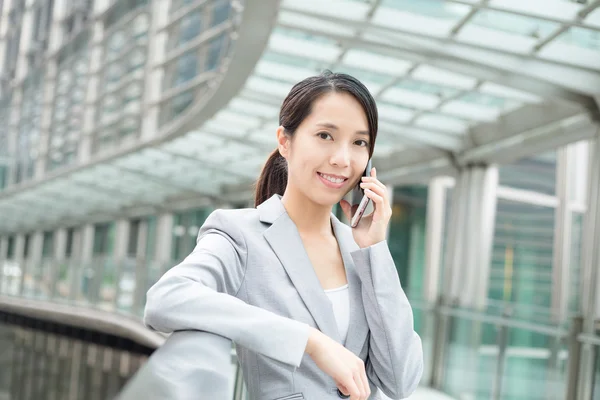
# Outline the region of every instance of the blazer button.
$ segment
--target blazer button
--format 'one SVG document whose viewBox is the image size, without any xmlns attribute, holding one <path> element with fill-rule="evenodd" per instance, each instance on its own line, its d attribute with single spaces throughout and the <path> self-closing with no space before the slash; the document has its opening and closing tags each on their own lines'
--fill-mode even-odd
<svg viewBox="0 0 600 400">
<path fill-rule="evenodd" d="M 346 395 L 341 392 L 340 389 L 337 389 L 338 398 L 339 397 L 345 399 L 350 398 L 350 395 Z"/>
</svg>

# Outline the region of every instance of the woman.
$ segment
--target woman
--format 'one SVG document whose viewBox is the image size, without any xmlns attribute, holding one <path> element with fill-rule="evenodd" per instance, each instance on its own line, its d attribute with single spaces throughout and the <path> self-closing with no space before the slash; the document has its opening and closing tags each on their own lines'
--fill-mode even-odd
<svg viewBox="0 0 600 400">
<path fill-rule="evenodd" d="M 166 273 L 148 292 L 145 319 L 147 326 L 160 331 L 203 330 L 234 340 L 251 400 L 279 400 L 348 398 L 352 400 L 379 399 L 376 387 L 393 399 L 405 398 L 416 388 L 422 374 L 422 348 L 419 336 L 414 332 L 412 310 L 400 285 L 399 278 L 386 242 L 386 233 L 391 211 L 386 187 L 377 180 L 375 168 L 369 177 L 361 177 L 372 154 L 377 132 L 377 112 L 375 101 L 364 86 L 352 76 L 328 72 L 306 79 L 293 87 L 282 105 L 277 133 L 278 147 L 267 160 L 257 184 L 255 209 L 217 210 L 210 215 L 200 230 L 196 248 L 183 262 Z M 330 211 L 338 201 L 349 219 L 352 206 L 342 198 L 358 183 L 374 204 L 374 213 L 363 217 L 355 229 L 341 223 Z"/>
</svg>

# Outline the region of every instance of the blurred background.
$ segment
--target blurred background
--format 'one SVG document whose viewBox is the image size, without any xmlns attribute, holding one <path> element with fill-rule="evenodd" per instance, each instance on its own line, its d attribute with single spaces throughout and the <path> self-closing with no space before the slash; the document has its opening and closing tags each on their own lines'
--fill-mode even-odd
<svg viewBox="0 0 600 400">
<path fill-rule="evenodd" d="M 381 180 L 389 186 L 394 208 L 388 240 L 403 286 L 414 308 L 416 329 L 424 342 L 425 373 L 417 396 L 466 400 L 600 399 L 600 0 L 0 0 L 0 399 L 112 399 L 164 340 L 141 326 L 146 290 L 166 271 L 192 251 L 200 225 L 214 208 L 252 207 L 252 185 L 275 142 L 279 106 L 293 84 L 324 69 L 349 73 L 362 80 L 377 99 L 381 126 L 373 161 Z M 245 397 L 232 354 L 231 396 Z"/>
</svg>

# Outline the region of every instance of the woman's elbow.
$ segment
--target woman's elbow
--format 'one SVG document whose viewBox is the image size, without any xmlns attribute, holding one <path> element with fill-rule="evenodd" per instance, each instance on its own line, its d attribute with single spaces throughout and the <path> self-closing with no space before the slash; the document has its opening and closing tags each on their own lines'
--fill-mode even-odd
<svg viewBox="0 0 600 400">
<path fill-rule="evenodd" d="M 392 387 L 387 387 L 384 393 L 392 399 L 397 400 L 408 398 L 419 386 L 423 373 L 424 368 L 422 344 L 419 337 L 415 332 L 415 337 L 412 344 L 408 347 L 409 351 L 404 353 L 398 358 L 402 360 L 401 368 L 395 368 L 396 376 Z"/>
<path fill-rule="evenodd" d="M 149 289 L 146 295 L 146 301 L 143 318 L 143 322 L 148 328 L 165 333 L 170 333 L 174 331 L 173 327 L 170 327 L 168 321 L 168 317 L 170 313 L 169 308 L 170 301 L 169 300 L 168 291 L 165 291 L 164 282 L 159 281 Z"/>
</svg>

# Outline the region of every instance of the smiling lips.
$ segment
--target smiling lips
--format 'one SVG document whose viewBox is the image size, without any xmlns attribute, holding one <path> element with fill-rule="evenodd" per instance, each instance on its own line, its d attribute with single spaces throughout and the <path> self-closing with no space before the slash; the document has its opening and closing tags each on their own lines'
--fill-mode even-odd
<svg viewBox="0 0 600 400">
<path fill-rule="evenodd" d="M 319 172 L 317 173 L 320 179 L 327 187 L 331 188 L 338 189 L 343 187 L 348 178 L 341 176 L 329 174 L 324 174 Z"/>
</svg>

